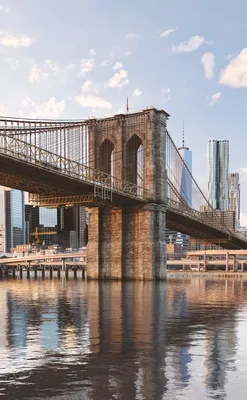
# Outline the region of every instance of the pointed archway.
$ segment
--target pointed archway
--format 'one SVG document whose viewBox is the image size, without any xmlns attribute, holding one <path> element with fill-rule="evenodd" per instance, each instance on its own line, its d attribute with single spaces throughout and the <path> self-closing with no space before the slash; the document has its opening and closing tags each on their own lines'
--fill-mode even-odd
<svg viewBox="0 0 247 400">
<path fill-rule="evenodd" d="M 106 173 L 112 176 L 114 176 L 115 164 L 115 155 L 114 146 L 112 142 L 108 139 L 105 139 L 101 145 L 100 144 L 99 153 L 99 168 L 101 171 Z"/>
<path fill-rule="evenodd" d="M 132 183 L 136 184 L 139 188 L 143 188 L 143 145 L 141 139 L 135 133 L 129 140 L 127 144 L 127 180 Z"/>
</svg>

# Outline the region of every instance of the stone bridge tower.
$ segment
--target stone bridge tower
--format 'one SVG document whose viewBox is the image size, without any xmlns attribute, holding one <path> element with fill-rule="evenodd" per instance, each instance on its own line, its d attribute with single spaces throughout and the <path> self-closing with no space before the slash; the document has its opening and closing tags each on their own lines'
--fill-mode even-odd
<svg viewBox="0 0 247 400">
<path fill-rule="evenodd" d="M 169 116 L 166 112 L 153 109 L 148 109 L 139 113 L 120 115 L 96 121 L 90 125 L 88 134 L 89 146 L 89 163 L 91 168 L 96 168 L 111 175 L 115 185 L 122 185 L 124 180 L 136 184 L 137 189 L 146 201 L 137 202 L 127 198 L 120 207 L 108 206 L 89 208 L 89 232 L 87 274 L 89 279 L 138 279 L 143 280 L 164 279 L 166 275 L 166 256 L 165 233 L 166 216 L 165 203 L 167 195 L 166 166 L 166 123 Z"/>
</svg>

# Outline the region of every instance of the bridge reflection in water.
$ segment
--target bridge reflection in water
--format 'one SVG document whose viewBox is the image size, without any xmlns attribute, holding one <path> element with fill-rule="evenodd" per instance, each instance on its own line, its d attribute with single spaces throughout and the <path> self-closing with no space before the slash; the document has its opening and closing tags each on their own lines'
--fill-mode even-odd
<svg viewBox="0 0 247 400">
<path fill-rule="evenodd" d="M 0 393 L 7 399 L 49 399 L 53 398 L 60 399 L 173 399 L 183 397 L 189 399 L 209 398 L 225 399 L 227 393 L 234 393 L 236 381 L 238 385 L 238 399 L 245 399 L 241 395 L 241 389 L 245 384 L 245 372 L 239 363 L 247 360 L 247 348 L 243 338 L 245 330 L 241 320 L 247 309 L 247 281 L 232 279 L 228 280 L 198 279 L 190 280 L 171 280 L 167 283 L 117 282 L 46 281 L 0 281 Z"/>
</svg>

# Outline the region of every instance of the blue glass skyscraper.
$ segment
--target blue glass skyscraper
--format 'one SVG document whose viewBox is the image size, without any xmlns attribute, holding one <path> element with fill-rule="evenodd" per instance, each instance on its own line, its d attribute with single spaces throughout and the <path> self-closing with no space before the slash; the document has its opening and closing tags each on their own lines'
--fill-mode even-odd
<svg viewBox="0 0 247 400">
<path fill-rule="evenodd" d="M 208 140 L 207 149 L 207 194 L 209 203 L 213 209 L 218 209 L 223 211 L 228 210 L 229 206 L 229 198 L 228 179 L 229 157 L 229 140 Z"/>
<path fill-rule="evenodd" d="M 10 250 L 18 245 L 22 245 L 25 244 L 25 215 L 24 196 L 24 192 L 14 189 L 5 190 L 4 208 L 5 214 L 5 251 L 10 253 Z"/>
<path fill-rule="evenodd" d="M 184 146 L 184 140 L 183 143 L 183 147 L 179 148 L 178 150 L 185 164 L 187 165 L 188 169 L 184 166 L 186 165 L 181 165 L 180 178 L 179 187 L 180 185 L 180 193 L 181 197 L 185 200 L 190 207 L 192 207 L 192 178 L 189 172 L 193 171 L 192 170 L 192 153 L 189 149 L 189 148 Z"/>
</svg>

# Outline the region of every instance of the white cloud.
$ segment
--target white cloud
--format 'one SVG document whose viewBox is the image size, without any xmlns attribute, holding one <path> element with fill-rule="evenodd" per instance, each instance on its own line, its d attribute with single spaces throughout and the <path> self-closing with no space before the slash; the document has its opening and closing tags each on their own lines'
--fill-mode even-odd
<svg viewBox="0 0 247 400">
<path fill-rule="evenodd" d="M 102 109 L 110 109 L 112 108 L 112 104 L 103 98 L 98 96 L 92 95 L 87 95 L 83 93 L 84 88 L 82 86 L 82 89 L 81 94 L 75 97 L 76 102 L 83 107 L 97 108 Z"/>
<path fill-rule="evenodd" d="M 76 64 L 72 63 L 69 63 L 68 66 L 67 64 L 65 68 L 68 69 L 72 69 L 76 67 Z"/>
<path fill-rule="evenodd" d="M 132 55 L 132 51 L 128 51 L 124 53 L 125 58 L 126 57 L 130 57 L 128 56 Z"/>
<path fill-rule="evenodd" d="M 141 96 L 142 92 L 139 88 L 137 88 L 133 91 L 132 95 L 137 97 Z"/>
<path fill-rule="evenodd" d="M 125 39 L 134 39 L 139 37 L 139 34 L 133 33 L 127 33 L 125 37 Z"/>
<path fill-rule="evenodd" d="M 34 39 L 26 35 L 22 34 L 18 35 L 12 34 L 8 32 L 2 31 L 0 31 L 0 44 L 7 47 L 15 47 L 13 48 L 22 47 L 30 47 L 31 45 L 34 41 Z"/>
<path fill-rule="evenodd" d="M 44 63 L 41 68 L 35 65 L 31 68 L 31 70 L 29 74 L 29 81 L 34 84 L 34 83 L 38 84 L 42 81 L 46 80 L 50 77 L 52 76 L 53 77 L 58 76 L 58 75 L 63 73 L 64 75 L 67 71 L 68 67 L 73 69 L 75 65 L 73 64 L 68 65 L 63 68 L 60 68 L 55 61 L 47 60 L 46 59 Z"/>
<path fill-rule="evenodd" d="M 242 213 L 240 213 L 240 225 L 247 228 L 247 215 L 246 215 Z"/>
<path fill-rule="evenodd" d="M 205 52 L 201 58 L 201 62 L 203 66 L 204 70 L 205 76 L 209 80 L 213 78 L 215 74 L 214 70 L 215 68 L 215 57 L 213 53 L 207 52 L 206 54 Z"/>
<path fill-rule="evenodd" d="M 204 37 L 197 35 L 192 37 L 189 40 L 181 43 L 177 46 L 173 46 L 172 50 L 173 50 L 174 53 L 187 53 L 195 51 L 199 49 L 202 45 L 206 43 L 206 41 Z"/>
<path fill-rule="evenodd" d="M 116 63 L 113 67 L 112 69 L 115 70 L 121 69 L 123 66 L 124 65 L 120 62 L 116 62 Z"/>
<path fill-rule="evenodd" d="M 233 58 L 223 70 L 221 73 L 220 80 L 219 82 L 224 85 L 226 85 L 235 88 L 247 88 L 247 48 L 244 48 L 237 56 Z"/>
<path fill-rule="evenodd" d="M 10 58 L 5 58 L 4 61 L 9 64 L 11 69 L 14 70 L 15 70 L 19 67 L 20 63 L 20 61 L 16 59 Z"/>
<path fill-rule="evenodd" d="M 80 69 L 82 73 L 84 73 L 92 71 L 94 67 L 95 63 L 94 58 L 89 58 L 87 59 L 82 59 L 81 62 L 81 67 Z"/>
<path fill-rule="evenodd" d="M 89 53 L 91 57 L 95 57 L 96 56 L 96 52 L 95 49 L 91 49 L 89 52 Z"/>
<path fill-rule="evenodd" d="M 91 91 L 92 89 L 92 81 L 90 80 L 86 80 L 88 81 L 85 81 L 82 87 L 82 91 L 83 93 L 87 93 Z"/>
<path fill-rule="evenodd" d="M 48 60 L 46 60 L 45 63 L 46 67 L 50 70 L 51 73 L 55 75 L 59 73 L 60 71 L 59 67 L 57 65 L 54 61 Z"/>
<path fill-rule="evenodd" d="M 92 93 L 96 94 L 100 91 L 95 87 L 94 86 L 92 80 L 87 80 L 87 82 L 86 80 L 82 86 L 82 93 L 89 93 L 93 94 Z"/>
<path fill-rule="evenodd" d="M 29 99 L 31 98 L 27 96 L 21 101 L 21 107 L 30 107 L 28 108 L 33 107 L 35 107 L 35 103 L 31 101 L 33 100 Z"/>
<path fill-rule="evenodd" d="M 247 167 L 242 167 L 241 169 L 240 167 L 240 172 L 241 172 L 247 175 Z"/>
<path fill-rule="evenodd" d="M 235 55 L 231 53 L 229 54 L 224 58 L 228 61 L 231 60 Z"/>
<path fill-rule="evenodd" d="M 121 88 L 129 84 L 128 75 L 128 71 L 124 69 L 119 70 L 121 71 L 115 73 L 113 77 L 109 79 L 105 87 L 115 88 L 117 87 Z"/>
<path fill-rule="evenodd" d="M 163 93 L 165 101 L 167 101 L 171 100 L 171 94 L 172 92 L 170 88 L 162 88 L 161 91 Z"/>
<path fill-rule="evenodd" d="M 100 66 L 104 67 L 105 66 L 106 66 L 110 64 L 110 61 L 106 60 L 103 60 L 105 61 L 101 62 Z"/>
<path fill-rule="evenodd" d="M 177 28 L 172 28 L 174 29 L 169 29 L 162 32 L 160 35 L 161 38 L 167 38 L 169 35 L 177 30 Z"/>
<path fill-rule="evenodd" d="M 29 74 L 29 81 L 34 84 L 35 83 L 40 83 L 42 77 L 42 73 L 40 68 L 38 68 L 35 66 L 34 65 L 31 69 L 30 73 Z"/>
<path fill-rule="evenodd" d="M 221 93 L 219 92 L 214 94 L 213 94 L 211 98 L 211 100 L 209 104 L 209 105 L 213 105 L 217 103 L 220 99 L 221 97 Z"/>
<path fill-rule="evenodd" d="M 0 4 L 0 12 L 5 12 L 6 13 L 10 12 L 10 8 L 7 6 Z"/>
<path fill-rule="evenodd" d="M 65 101 L 63 100 L 59 102 L 57 102 L 55 97 L 51 97 L 49 100 L 38 105 L 34 105 L 35 109 L 31 113 L 31 117 L 36 118 L 57 118 L 61 116 L 65 109 Z"/>
<path fill-rule="evenodd" d="M 6 117 L 7 115 L 8 117 L 8 113 L 5 107 L 3 106 L 5 105 L 0 104 L 0 116 Z"/>
<path fill-rule="evenodd" d="M 116 114 L 123 114 L 124 113 L 124 109 L 122 108 L 123 107 L 119 108 Z"/>
</svg>

